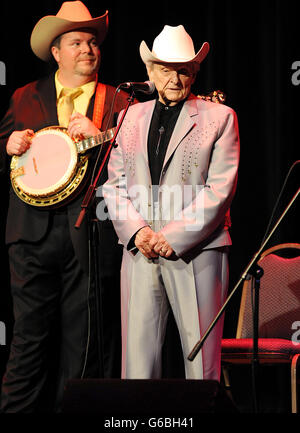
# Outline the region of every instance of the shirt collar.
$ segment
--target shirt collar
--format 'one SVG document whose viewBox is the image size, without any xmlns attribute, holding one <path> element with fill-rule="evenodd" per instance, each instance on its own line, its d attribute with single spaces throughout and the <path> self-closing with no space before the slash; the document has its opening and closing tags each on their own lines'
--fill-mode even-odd
<svg viewBox="0 0 300 433">
<path fill-rule="evenodd" d="M 80 86 L 85 94 L 90 98 L 91 98 L 94 93 L 98 78 L 98 75 L 96 75 L 96 80 L 92 81 L 89 82 L 81 86 Z M 57 99 L 59 99 L 61 92 L 64 87 L 60 82 L 58 78 L 58 69 L 55 74 L 55 81 L 56 93 Z"/>
<path fill-rule="evenodd" d="M 182 107 L 186 101 L 186 99 L 180 101 L 176 104 L 172 106 L 164 104 L 157 99 L 156 102 L 156 109 L 158 109 L 160 111 L 166 111 L 173 112 L 180 111 Z"/>
</svg>

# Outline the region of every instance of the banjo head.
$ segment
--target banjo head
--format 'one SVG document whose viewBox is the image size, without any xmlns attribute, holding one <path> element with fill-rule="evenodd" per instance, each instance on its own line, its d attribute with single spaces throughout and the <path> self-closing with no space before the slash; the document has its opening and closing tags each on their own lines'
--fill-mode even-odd
<svg viewBox="0 0 300 433">
<path fill-rule="evenodd" d="M 13 156 L 11 163 L 11 179 L 12 185 L 17 195 L 25 202 L 37 206 L 50 206 L 63 200 L 72 193 L 79 180 L 74 184 L 74 176 L 78 175 L 78 169 L 83 177 L 86 170 L 82 174 L 82 162 L 78 155 L 76 146 L 73 140 L 68 134 L 66 129 L 61 127 L 49 127 L 36 132 L 32 140 L 30 148 L 20 156 Z M 68 192 L 71 186 L 72 191 Z"/>
</svg>

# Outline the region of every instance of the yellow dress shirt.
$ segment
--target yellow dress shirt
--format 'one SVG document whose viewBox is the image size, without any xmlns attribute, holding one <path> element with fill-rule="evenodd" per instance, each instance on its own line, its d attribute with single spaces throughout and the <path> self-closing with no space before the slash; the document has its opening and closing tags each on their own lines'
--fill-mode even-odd
<svg viewBox="0 0 300 433">
<path fill-rule="evenodd" d="M 83 93 L 77 97 L 74 101 L 74 111 L 78 112 L 83 115 L 85 116 L 89 105 L 90 100 L 93 95 L 94 94 L 97 82 L 97 76 L 95 81 L 93 81 L 89 82 L 81 86 L 80 86 L 83 91 Z M 57 69 L 55 76 L 55 82 L 57 101 L 59 99 L 61 92 L 64 87 L 59 81 L 58 76 L 58 71 Z"/>
</svg>

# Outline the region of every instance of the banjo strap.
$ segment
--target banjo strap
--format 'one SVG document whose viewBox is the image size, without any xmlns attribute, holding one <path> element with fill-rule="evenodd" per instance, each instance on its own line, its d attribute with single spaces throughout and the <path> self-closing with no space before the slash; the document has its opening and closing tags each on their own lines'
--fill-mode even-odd
<svg viewBox="0 0 300 433">
<path fill-rule="evenodd" d="M 101 83 L 98 83 L 97 86 L 96 90 L 94 106 L 93 117 L 93 122 L 97 127 L 100 131 L 101 129 L 102 121 L 103 117 L 104 105 L 106 93 L 106 88 L 105 84 Z"/>
</svg>

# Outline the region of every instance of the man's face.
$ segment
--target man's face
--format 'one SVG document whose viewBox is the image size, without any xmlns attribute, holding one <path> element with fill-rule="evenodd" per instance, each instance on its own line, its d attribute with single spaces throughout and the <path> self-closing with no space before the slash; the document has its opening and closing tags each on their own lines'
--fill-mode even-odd
<svg viewBox="0 0 300 433">
<path fill-rule="evenodd" d="M 159 95 L 159 100 L 165 104 L 174 105 L 188 96 L 191 90 L 191 86 L 195 80 L 196 74 L 191 64 L 171 64 L 153 63 L 152 65 L 147 67 L 149 78 L 155 85 Z"/>
<path fill-rule="evenodd" d="M 89 78 L 93 78 L 99 69 L 100 61 L 100 51 L 94 34 L 88 31 L 73 31 L 64 34 L 61 36 L 60 45 L 59 47 L 52 47 L 52 53 L 58 64 L 60 72 L 66 77 L 79 76 Z"/>
</svg>

